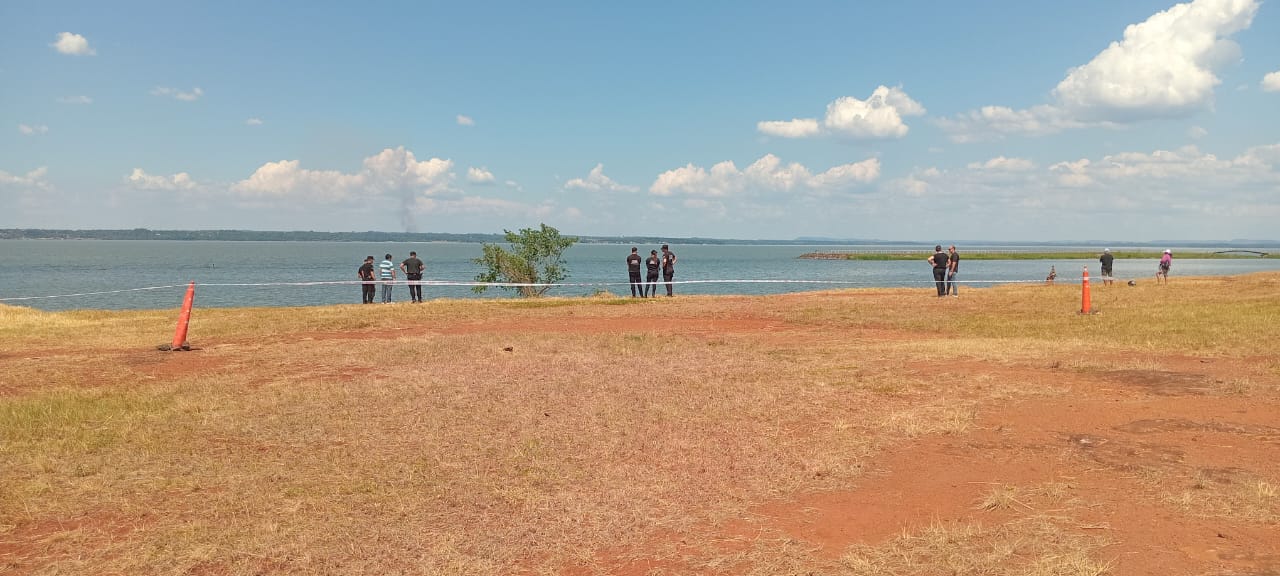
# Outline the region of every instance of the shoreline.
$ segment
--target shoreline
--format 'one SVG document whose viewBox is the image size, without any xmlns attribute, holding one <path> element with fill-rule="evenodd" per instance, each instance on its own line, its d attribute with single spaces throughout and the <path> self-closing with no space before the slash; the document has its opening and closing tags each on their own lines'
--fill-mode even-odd
<svg viewBox="0 0 1280 576">
<path fill-rule="evenodd" d="M 1060 252 L 994 251 L 986 250 L 970 252 L 960 251 L 961 261 L 1036 260 L 1095 260 L 1101 256 L 1102 252 L 1087 252 L 1073 251 Z M 934 253 L 930 251 L 831 251 L 829 252 L 811 252 L 800 255 L 797 259 L 818 260 L 895 261 L 925 260 Z M 1234 250 L 1209 252 L 1182 252 L 1174 254 L 1175 260 L 1228 259 L 1271 259 L 1280 258 L 1280 254 L 1254 251 Z M 1163 251 L 1117 251 L 1112 253 L 1116 260 L 1138 260 L 1159 259 Z"/>
</svg>

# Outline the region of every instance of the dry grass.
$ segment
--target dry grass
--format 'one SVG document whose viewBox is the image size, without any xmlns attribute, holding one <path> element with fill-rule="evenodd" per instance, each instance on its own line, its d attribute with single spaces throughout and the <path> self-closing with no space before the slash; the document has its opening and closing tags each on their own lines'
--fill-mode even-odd
<svg viewBox="0 0 1280 576">
<path fill-rule="evenodd" d="M 1226 296 L 1214 282 L 1182 279 L 1166 289 L 1117 287 L 1102 316 L 1077 317 L 1068 287 L 1013 287 L 969 291 L 958 301 L 936 302 L 907 289 L 770 297 L 692 297 L 651 301 L 609 298 L 431 302 L 421 305 L 196 310 L 191 327 L 194 353 L 159 353 L 152 348 L 170 337 L 175 311 L 46 313 L 0 305 L 0 522 L 0 565 L 21 573 L 234 574 L 459 574 L 557 573 L 566 565 L 592 566 L 601 549 L 736 518 L 755 505 L 798 493 L 838 489 L 854 484 L 881 451 L 915 437 L 965 434 L 991 403 L 1061 393 L 1048 381 L 1004 379 L 998 370 L 1011 366 L 1051 366 L 1105 343 L 1110 350 L 1152 351 L 1184 346 L 1208 356 L 1264 355 L 1280 328 L 1252 315 L 1280 314 L 1275 274 L 1228 280 L 1239 289 Z M 880 547 L 858 548 L 833 565 L 803 542 L 773 537 L 707 558 L 700 571 L 756 574 L 830 570 L 841 573 L 1103 574 L 1109 569 L 1099 541 L 1048 518 L 1030 517 L 990 527 L 940 525 Z M 586 318 L 602 322 L 657 317 L 703 322 L 710 328 L 670 331 L 652 327 L 592 332 L 521 330 Z M 1252 477 L 1252 509 L 1276 511 L 1274 482 Z M 985 508 L 1026 513 L 1016 502 L 1046 494 L 1005 489 Z M 780 330 L 716 332 L 713 323 L 746 318 L 769 322 Z M 975 377 L 947 377 L 946 362 L 975 362 L 993 368 Z M 1244 381 L 1231 389 L 1247 396 L 1263 385 Z"/>
</svg>

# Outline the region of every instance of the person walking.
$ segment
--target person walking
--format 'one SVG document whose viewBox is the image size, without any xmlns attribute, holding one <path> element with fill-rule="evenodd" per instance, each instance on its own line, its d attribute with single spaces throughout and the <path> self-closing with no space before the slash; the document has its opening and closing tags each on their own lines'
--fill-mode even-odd
<svg viewBox="0 0 1280 576">
<path fill-rule="evenodd" d="M 1162 281 L 1167 284 L 1168 280 L 1168 274 L 1171 267 L 1172 256 L 1170 249 L 1165 249 L 1159 262 L 1156 277 L 1158 284 Z"/>
<path fill-rule="evenodd" d="M 365 262 L 357 269 L 358 277 L 362 282 L 362 303 L 365 304 L 373 303 L 376 292 L 375 278 L 374 257 L 371 255 L 366 257 Z"/>
<path fill-rule="evenodd" d="M 642 297 L 656 297 L 657 293 L 657 286 L 661 262 L 656 250 L 651 250 L 650 255 L 645 261 L 647 271 L 646 282 L 642 289 Z"/>
<path fill-rule="evenodd" d="M 392 255 L 387 253 L 383 261 L 379 263 L 379 278 L 383 285 L 382 294 L 382 303 L 392 303 L 392 290 L 395 277 L 395 266 L 392 260 Z"/>
<path fill-rule="evenodd" d="M 644 296 L 644 288 L 641 277 L 642 258 L 638 253 L 638 247 L 632 247 L 631 252 L 626 259 L 628 270 L 631 293 L 632 298 L 637 297 L 637 289 L 639 289 L 641 298 Z"/>
<path fill-rule="evenodd" d="M 945 297 L 947 288 L 946 283 L 946 275 L 948 268 L 948 257 L 947 253 L 943 252 L 941 245 L 936 245 L 934 254 L 930 256 L 927 260 L 932 267 L 937 295 L 940 298 Z"/>
<path fill-rule="evenodd" d="M 676 255 L 670 251 L 668 244 L 662 244 L 661 249 L 663 254 L 661 262 L 663 279 L 666 286 L 667 297 L 673 296 L 673 285 L 672 283 L 675 271 Z"/>
<path fill-rule="evenodd" d="M 421 303 L 423 299 L 421 282 L 425 268 L 424 262 L 417 257 L 416 251 L 411 251 L 408 258 L 403 261 L 400 265 L 400 269 L 404 272 L 407 280 L 412 302 L 417 303 Z"/>
<path fill-rule="evenodd" d="M 1113 265 L 1114 257 L 1109 249 L 1110 248 L 1105 248 L 1100 258 L 1101 270 L 1101 274 L 1104 286 L 1112 284 L 1114 280 L 1113 275 Z"/>
<path fill-rule="evenodd" d="M 952 245 L 949 247 L 948 260 L 947 283 L 947 293 L 954 297 L 958 297 L 958 283 L 957 279 L 958 271 L 958 265 L 960 258 L 956 246 Z"/>
</svg>

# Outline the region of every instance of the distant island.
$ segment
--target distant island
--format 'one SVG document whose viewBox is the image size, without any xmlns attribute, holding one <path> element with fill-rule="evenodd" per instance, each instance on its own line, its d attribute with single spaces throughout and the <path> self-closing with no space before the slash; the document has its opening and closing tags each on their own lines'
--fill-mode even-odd
<svg viewBox="0 0 1280 576">
<path fill-rule="evenodd" d="M 77 240 L 152 240 L 187 241 L 378 242 L 424 243 L 429 242 L 496 243 L 506 240 L 501 233 L 463 233 L 354 231 L 346 232 L 304 231 L 205 230 L 159 230 L 144 228 L 128 229 L 0 229 L 0 239 Z M 935 241 L 914 241 L 817 237 L 801 237 L 793 239 L 737 239 L 690 237 L 637 236 L 601 236 L 575 235 L 582 244 L 627 244 L 646 245 L 666 243 L 689 245 L 831 245 L 898 246 L 918 244 L 926 251 Z M 1198 241 L 1156 240 L 1143 242 L 1110 240 L 1042 242 L 954 240 L 955 245 L 1008 246 L 1078 247 L 1085 245 L 1144 247 L 1161 248 L 1171 246 L 1203 248 L 1213 250 L 1236 248 L 1275 248 L 1271 252 L 1280 252 L 1280 241 L 1270 240 L 1235 240 L 1222 241 Z M 840 259 L 844 256 L 825 256 Z"/>
</svg>

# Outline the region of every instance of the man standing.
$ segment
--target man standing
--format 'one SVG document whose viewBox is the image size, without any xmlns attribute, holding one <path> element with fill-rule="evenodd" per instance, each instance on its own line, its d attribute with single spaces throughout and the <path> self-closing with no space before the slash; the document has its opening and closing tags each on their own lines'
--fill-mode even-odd
<svg viewBox="0 0 1280 576">
<path fill-rule="evenodd" d="M 1101 268 L 1101 275 L 1105 286 L 1113 283 L 1113 265 L 1114 257 L 1110 252 L 1109 248 L 1106 248 L 1100 258 Z"/>
<path fill-rule="evenodd" d="M 937 295 L 940 298 L 945 297 L 947 288 L 946 283 L 946 274 L 948 267 L 948 255 L 942 251 L 941 245 L 936 245 L 934 254 L 930 256 L 927 260 L 932 267 Z"/>
<path fill-rule="evenodd" d="M 379 263 L 379 277 L 383 285 L 382 296 L 382 303 L 392 303 L 391 295 L 395 277 L 395 266 L 392 260 L 392 255 L 387 253 L 383 261 Z"/>
<path fill-rule="evenodd" d="M 358 276 L 362 283 L 362 303 L 365 304 L 373 303 L 376 292 L 374 265 L 374 257 L 371 255 L 366 257 L 365 261 L 358 269 Z"/>
<path fill-rule="evenodd" d="M 958 284 L 956 279 L 958 274 L 958 264 L 960 259 L 956 246 L 952 245 L 949 248 L 948 261 L 947 284 L 947 293 L 954 297 L 958 297 Z"/>
<path fill-rule="evenodd" d="M 642 289 L 642 297 L 656 297 L 657 283 L 659 278 L 660 264 L 661 262 L 656 250 L 651 250 L 650 255 L 645 262 L 647 271 L 646 282 Z"/>
<path fill-rule="evenodd" d="M 663 254 L 662 259 L 662 268 L 663 280 L 666 285 L 667 297 L 673 296 L 673 286 L 672 282 L 675 271 L 676 255 L 670 251 L 668 244 L 663 244 L 661 248 Z"/>
<path fill-rule="evenodd" d="M 639 286 L 641 298 L 644 296 L 644 288 L 641 284 L 641 272 L 642 258 L 639 256 L 637 247 L 631 247 L 631 254 L 627 256 L 626 261 L 628 268 L 631 295 L 633 298 L 637 296 L 637 289 Z"/>
<path fill-rule="evenodd" d="M 421 303 L 423 298 L 421 282 L 425 268 L 424 263 L 417 256 L 416 251 L 411 251 L 408 258 L 401 263 L 400 268 L 405 274 L 409 284 L 411 299 L 414 303 Z"/>
<path fill-rule="evenodd" d="M 1169 271 L 1171 267 L 1171 262 L 1172 258 L 1170 250 L 1165 249 L 1159 262 L 1156 277 L 1158 283 L 1162 281 L 1167 284 L 1167 279 Z"/>
</svg>

